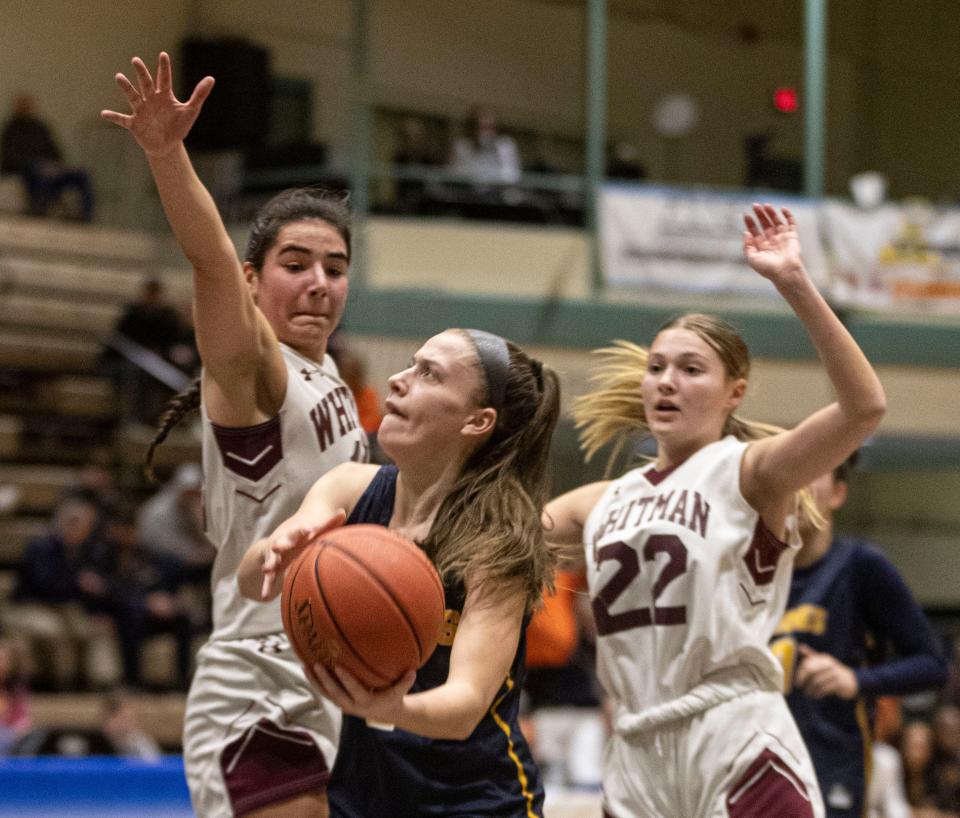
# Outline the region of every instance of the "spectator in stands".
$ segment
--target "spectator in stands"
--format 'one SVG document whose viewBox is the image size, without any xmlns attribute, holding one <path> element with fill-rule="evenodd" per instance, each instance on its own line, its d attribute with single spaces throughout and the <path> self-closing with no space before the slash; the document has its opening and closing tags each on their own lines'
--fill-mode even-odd
<svg viewBox="0 0 960 818">
<path fill-rule="evenodd" d="M 0 756 L 5 755 L 13 743 L 30 729 L 29 687 L 20 645 L 8 636 L 0 636 Z"/>
<path fill-rule="evenodd" d="M 948 679 L 946 684 L 941 692 L 940 701 L 945 704 L 951 704 L 960 706 L 960 634 L 954 634 L 951 641 L 951 659 L 948 674 Z"/>
<path fill-rule="evenodd" d="M 499 133 L 495 115 L 490 108 L 475 105 L 468 114 L 464 126 L 464 135 L 454 141 L 449 164 L 450 170 L 479 187 L 504 184 L 514 184 L 519 181 L 521 173 L 520 157 L 516 144 L 512 137 Z"/>
<path fill-rule="evenodd" d="M 21 559 L 14 602 L 6 612 L 6 627 L 30 640 L 35 652 L 40 653 L 50 678 L 60 688 L 67 688 L 71 683 L 100 685 L 114 682 L 118 671 L 114 657 L 108 579 L 109 551 L 97 535 L 98 509 L 92 501 L 81 496 L 67 496 L 57 505 L 50 533 L 28 543 Z"/>
<path fill-rule="evenodd" d="M 138 514 L 140 540 L 145 548 L 154 558 L 167 563 L 181 582 L 208 582 L 210 569 L 216 552 L 204 533 L 202 494 L 202 472 L 199 464 L 187 463 L 179 466 L 170 480 L 142 506 Z"/>
<path fill-rule="evenodd" d="M 0 135 L 0 173 L 18 174 L 22 179 L 27 193 L 31 215 L 46 216 L 51 206 L 58 201 L 65 190 L 76 190 L 80 198 L 80 207 L 75 218 L 88 222 L 92 220 L 94 204 L 91 182 L 86 170 L 65 165 L 61 151 L 48 124 L 38 116 L 34 96 L 22 92 L 14 100 L 11 115 L 6 121 Z"/>
<path fill-rule="evenodd" d="M 428 141 L 424 121 L 418 117 L 405 117 L 400 126 L 397 149 L 393 156 L 393 163 L 402 169 L 421 170 L 440 164 L 439 158 Z M 399 179 L 396 184 L 396 207 L 403 214 L 422 214 L 425 208 L 428 186 L 427 181 L 420 179 Z"/>
<path fill-rule="evenodd" d="M 640 181 L 647 177 L 646 169 L 639 159 L 639 155 L 635 145 L 627 141 L 621 140 L 614 143 L 606 168 L 605 174 L 608 179 L 627 181 Z"/>
<path fill-rule="evenodd" d="M 912 721 L 904 727 L 901 738 L 900 747 L 903 763 L 905 789 L 908 802 L 913 807 L 929 807 L 934 805 L 933 796 L 934 783 L 933 764 L 933 732 L 929 724 L 922 721 Z"/>
<path fill-rule="evenodd" d="M 109 588 L 116 631 L 118 636 L 123 664 L 125 685 L 136 688 L 142 685 L 141 666 L 142 649 L 147 637 L 168 632 L 176 639 L 176 688 L 186 690 L 189 686 L 192 657 L 193 625 L 177 593 L 179 585 L 176 573 L 171 571 L 165 563 L 152 557 L 141 544 L 134 511 L 127 506 L 112 510 L 106 521 L 105 532 L 107 540 L 114 548 L 114 569 L 109 578 Z"/>
<path fill-rule="evenodd" d="M 953 705 L 945 705 L 937 708 L 933 718 L 933 771 L 935 803 L 938 808 L 952 812 L 960 812 L 960 709 Z"/>
<path fill-rule="evenodd" d="M 80 469 L 71 484 L 66 491 L 64 496 L 77 496 L 91 501 L 96 505 L 101 519 L 107 510 L 117 505 L 121 500 L 121 494 L 117 486 L 115 473 L 108 467 L 95 463 L 90 463 Z"/>
<path fill-rule="evenodd" d="M 144 280 L 136 299 L 126 305 L 113 329 L 111 344 L 103 352 L 100 363 L 101 369 L 113 382 L 118 399 L 127 417 L 146 424 L 153 424 L 171 395 L 170 389 L 145 370 L 143 361 L 133 360 L 116 349 L 116 345 L 131 342 L 135 345 L 128 353 L 134 357 L 155 355 L 191 374 L 196 365 L 195 347 L 184 341 L 191 334 L 185 326 L 175 305 L 169 302 L 163 282 L 157 278 L 151 277 Z"/>
<path fill-rule="evenodd" d="M 125 690 L 117 689 L 106 694 L 103 700 L 102 713 L 103 733 L 114 747 L 118 756 L 149 762 L 158 762 L 161 758 L 161 750 L 154 738 L 142 729 L 138 708 L 133 698 Z"/>
</svg>

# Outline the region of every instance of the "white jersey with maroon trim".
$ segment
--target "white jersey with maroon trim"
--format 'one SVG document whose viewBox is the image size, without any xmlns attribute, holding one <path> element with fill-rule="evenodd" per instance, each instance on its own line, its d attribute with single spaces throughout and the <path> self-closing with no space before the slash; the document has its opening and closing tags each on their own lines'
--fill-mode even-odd
<svg viewBox="0 0 960 818">
<path fill-rule="evenodd" d="M 780 691 L 783 672 L 766 645 L 783 611 L 789 590 L 792 552 L 782 556 L 788 545 L 774 538 L 739 489 L 741 459 L 748 444 L 730 436 L 703 448 L 673 470 L 660 473 L 652 466 L 635 469 L 610 485 L 589 516 L 584 531 L 588 580 L 597 627 L 598 672 L 605 688 L 617 701 L 619 713 L 639 713 L 679 698 L 712 674 L 735 667 L 746 670 L 758 680 L 758 688 Z M 799 547 L 799 538 L 794 531 L 789 547 Z"/>
<path fill-rule="evenodd" d="M 263 605 L 241 597 L 236 579 L 236 567 L 252 543 L 267 535 L 295 512 L 313 483 L 328 470 L 348 460 L 367 462 L 369 455 L 368 441 L 360 423 L 353 396 L 342 380 L 330 355 L 320 365 L 280 344 L 289 375 L 285 399 L 277 416 L 262 424 L 244 428 L 221 427 L 211 422 L 204 410 L 202 435 L 206 534 L 218 551 L 212 571 L 213 613 L 212 640 L 258 637 L 282 631 L 279 598 Z"/>
</svg>

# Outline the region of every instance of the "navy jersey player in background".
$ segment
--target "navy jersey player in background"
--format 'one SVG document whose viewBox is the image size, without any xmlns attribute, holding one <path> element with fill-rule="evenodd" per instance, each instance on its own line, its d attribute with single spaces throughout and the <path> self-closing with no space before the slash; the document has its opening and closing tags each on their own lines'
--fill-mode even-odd
<svg viewBox="0 0 960 818">
<path fill-rule="evenodd" d="M 807 520 L 801 520 L 802 549 L 797 553 L 787 609 L 770 645 L 784 665 L 787 701 L 811 755 L 830 818 L 863 815 L 871 748 L 872 697 L 903 694 L 942 687 L 946 680 L 947 666 L 928 622 L 897 570 L 879 550 L 865 541 L 835 535 L 832 517 L 846 500 L 848 474 L 857 460 L 855 455 L 811 484 L 811 491 L 825 522 L 819 529 Z"/>
<path fill-rule="evenodd" d="M 337 669 L 337 681 L 319 665 L 311 669 L 320 690 L 344 710 L 344 725 L 329 789 L 331 815 L 345 818 L 490 816 L 534 818 L 542 814 L 543 791 L 538 770 L 518 726 L 519 697 L 524 674 L 525 624 L 553 573 L 557 556 L 547 545 L 539 522 L 546 491 L 546 461 L 559 410 L 557 375 L 500 337 L 473 330 L 448 330 L 426 341 L 409 368 L 393 376 L 378 440 L 396 466 L 344 464 L 318 479 L 298 512 L 269 537 L 252 545 L 239 569 L 240 590 L 251 599 L 266 600 L 279 594 L 284 569 L 319 532 L 341 522 L 383 524 L 421 545 L 444 581 L 446 629 L 435 652 L 424 666 L 385 691 L 367 692 L 345 670 Z M 396 725 L 392 730 L 373 729 L 367 721 Z"/>
</svg>

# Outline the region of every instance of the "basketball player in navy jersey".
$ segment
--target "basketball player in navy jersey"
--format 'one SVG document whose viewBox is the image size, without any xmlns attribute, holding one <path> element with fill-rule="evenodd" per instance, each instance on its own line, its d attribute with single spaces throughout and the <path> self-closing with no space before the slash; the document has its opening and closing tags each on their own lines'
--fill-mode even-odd
<svg viewBox="0 0 960 818">
<path fill-rule="evenodd" d="M 545 497 L 546 460 L 559 409 L 557 375 L 500 337 L 476 330 L 449 330 L 430 339 L 415 355 L 411 367 L 392 377 L 378 441 L 397 466 L 341 465 L 319 479 L 298 512 L 271 536 L 252 545 L 238 571 L 241 590 L 250 599 L 270 599 L 279 593 L 284 569 L 319 532 L 338 522 L 383 524 L 422 546 L 444 581 L 446 626 L 436 651 L 421 669 L 383 692 L 366 691 L 342 668 L 333 676 L 320 665 L 308 669 L 321 692 L 344 710 L 344 726 L 329 791 L 331 815 L 346 818 L 410 818 L 414 816 L 528 818 L 542 815 L 543 792 L 538 771 L 518 725 L 519 698 L 524 672 L 524 634 L 528 615 L 551 578 L 557 555 L 546 545 L 539 519 Z"/>
<path fill-rule="evenodd" d="M 147 156 L 167 218 L 194 272 L 194 308 L 197 340 L 203 367 L 200 382 L 173 399 L 149 452 L 188 411 L 201 408 L 206 534 L 218 551 L 213 568 L 213 633 L 197 655 L 197 668 L 188 696 L 184 728 L 184 764 L 195 812 L 205 818 L 268 815 L 273 818 L 327 815 L 325 788 L 336 751 L 340 714 L 331 703 L 317 700 L 283 631 L 279 604 L 260 605 L 241 597 L 234 573 L 252 538 L 266 535 L 292 514 L 318 475 L 348 460 L 367 460 L 368 444 L 351 395 L 327 352 L 327 341 L 340 320 L 347 297 L 350 256 L 349 212 L 343 201 L 314 190 L 290 190 L 278 195 L 257 212 L 242 263 L 210 197 L 195 173 L 183 143 L 214 83 L 210 76 L 201 81 L 185 104 L 173 97 L 171 62 L 164 52 L 154 78 L 139 57 L 133 61 L 137 85 L 119 73 L 116 81 L 131 107 L 129 115 L 105 110 L 102 117 L 128 130 Z"/>
<path fill-rule="evenodd" d="M 754 205 L 743 239 L 745 258 L 757 273 L 771 281 L 804 325 L 838 397 L 787 431 L 739 418 L 749 374 L 749 351 L 734 327 L 717 318 L 698 314 L 681 316 L 663 326 L 648 349 L 624 342 L 605 353 L 591 392 L 575 400 L 574 412 L 588 456 L 608 442 L 626 443 L 633 434 L 648 432 L 657 443 L 656 462 L 634 469 L 617 480 L 589 484 L 550 501 L 543 519 L 550 539 L 583 547 L 597 633 L 598 675 L 614 707 L 613 726 L 604 757 L 604 810 L 611 818 L 820 818 L 824 810 L 812 764 L 781 694 L 782 671 L 767 644 L 786 604 L 792 558 L 800 543 L 795 513 L 808 483 L 843 460 L 876 428 L 885 410 L 884 390 L 868 360 L 813 285 L 803 265 L 794 219 L 786 209 Z"/>
<path fill-rule="evenodd" d="M 801 522 L 802 546 L 796 557 L 787 608 L 770 645 L 784 666 L 787 701 L 814 762 L 829 818 L 858 818 L 864 814 L 867 779 L 871 756 L 872 698 L 879 695 L 902 695 L 943 686 L 948 668 L 931 628 L 898 571 L 878 549 L 862 540 L 834 535 L 833 514 L 847 499 L 848 475 L 857 460 L 855 455 L 811 484 L 811 491 L 824 523 L 818 528 L 803 516 Z"/>
</svg>

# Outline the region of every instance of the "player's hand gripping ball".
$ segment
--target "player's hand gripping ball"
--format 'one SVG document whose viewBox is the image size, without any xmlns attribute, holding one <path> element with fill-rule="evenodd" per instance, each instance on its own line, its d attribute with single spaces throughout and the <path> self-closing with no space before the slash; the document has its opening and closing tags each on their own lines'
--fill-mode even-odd
<svg viewBox="0 0 960 818">
<path fill-rule="evenodd" d="M 300 660 L 308 668 L 319 662 L 332 672 L 333 665 L 341 665 L 370 690 L 392 686 L 409 671 L 417 669 L 428 660 L 436 646 L 444 615 L 444 590 L 436 569 L 417 545 L 381 525 L 362 524 L 338 528 L 323 534 L 286 569 L 281 596 L 282 623 Z"/>
</svg>

